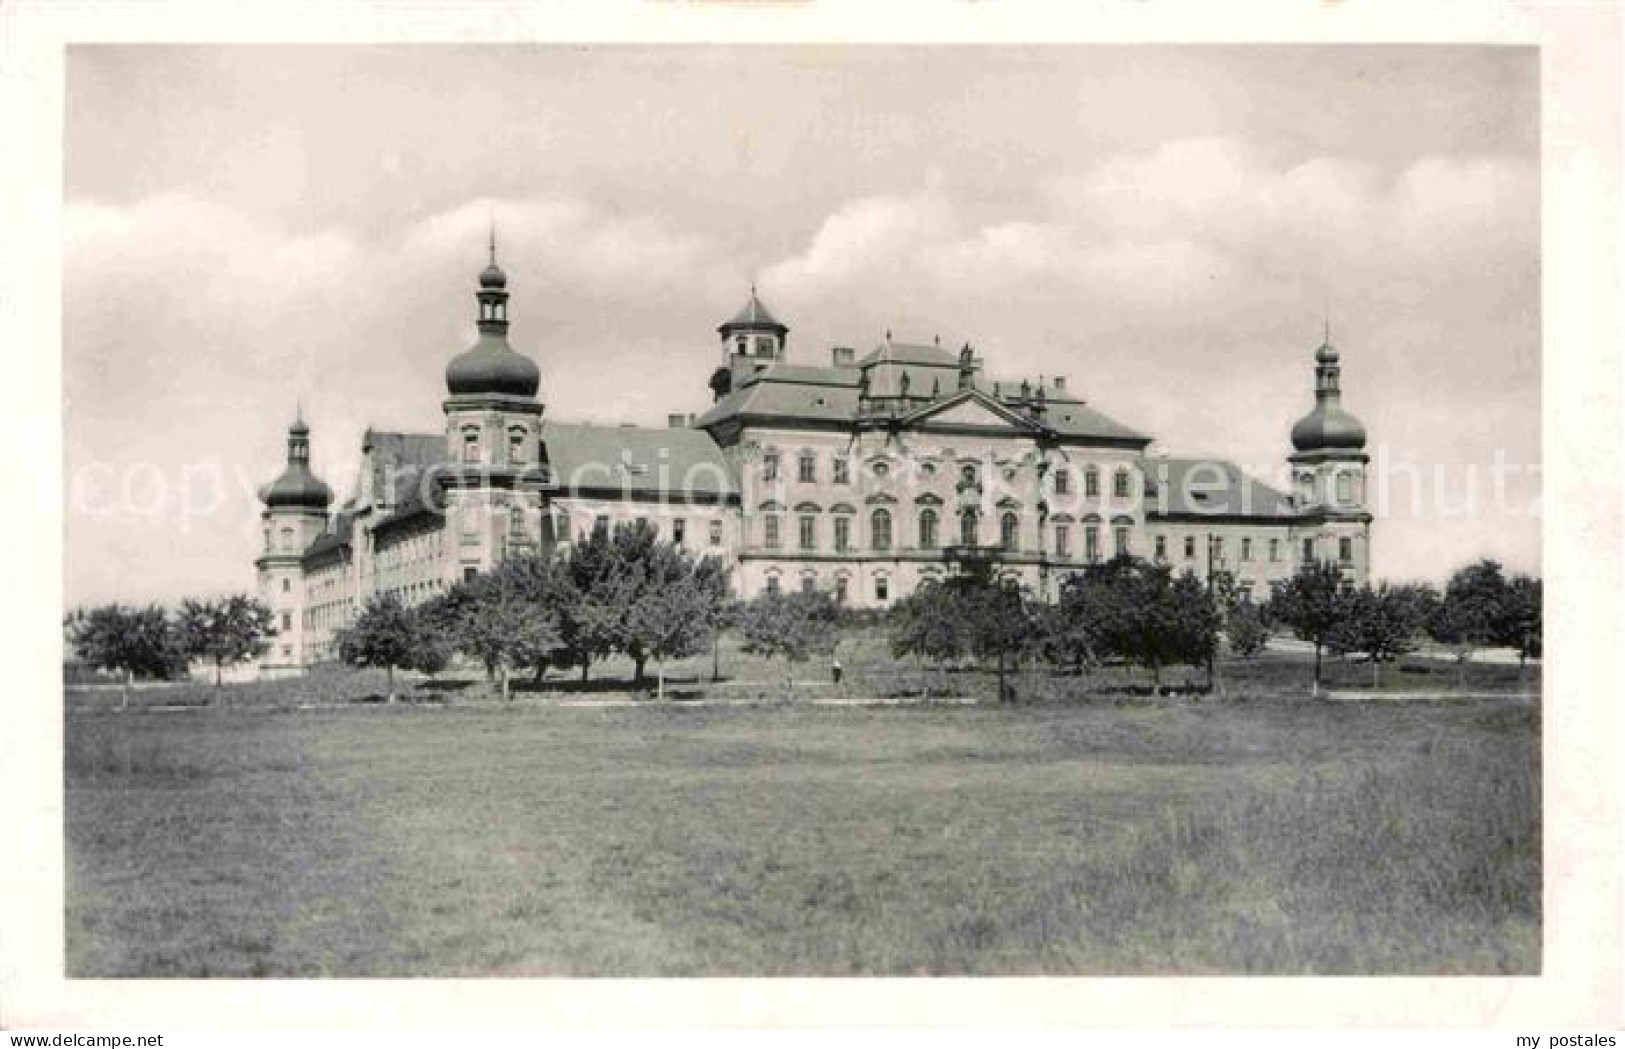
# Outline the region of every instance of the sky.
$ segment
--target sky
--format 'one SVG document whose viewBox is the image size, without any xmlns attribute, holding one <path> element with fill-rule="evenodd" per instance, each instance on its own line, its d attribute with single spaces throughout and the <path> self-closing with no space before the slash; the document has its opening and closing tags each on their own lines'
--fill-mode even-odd
<svg viewBox="0 0 1625 1049">
<path fill-rule="evenodd" d="M 1312 406 L 1312 354 L 1327 326 L 1342 355 L 1344 402 L 1371 434 L 1375 576 L 1434 580 L 1478 556 L 1537 573 L 1540 554 L 1539 87 L 1533 48 L 1389 46 L 722 47 L 702 46 L 74 46 L 67 54 L 64 351 L 68 604 L 251 590 L 260 529 L 254 489 L 279 473 L 296 405 L 312 428 L 314 468 L 344 497 L 351 493 L 365 427 L 439 431 L 446 362 L 474 341 L 474 287 L 493 217 L 511 292 L 512 343 L 539 363 L 549 419 L 662 425 L 668 412 L 704 411 L 718 325 L 743 303 L 752 281 L 790 331 L 790 360 L 823 364 L 833 344 L 869 349 L 884 338 L 975 345 L 995 376 L 1061 375 L 1097 409 L 1156 438 L 1155 451 L 1224 456 L 1279 484 L 1292 423 Z"/>
</svg>

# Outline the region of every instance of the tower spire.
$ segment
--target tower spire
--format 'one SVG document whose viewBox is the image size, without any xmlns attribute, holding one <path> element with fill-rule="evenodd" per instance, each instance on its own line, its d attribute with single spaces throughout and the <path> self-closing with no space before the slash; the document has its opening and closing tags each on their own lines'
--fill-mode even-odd
<svg viewBox="0 0 1625 1049">
<path fill-rule="evenodd" d="M 489 215 L 488 261 L 490 265 L 496 265 L 496 242 L 494 212 L 494 207 Z"/>
</svg>

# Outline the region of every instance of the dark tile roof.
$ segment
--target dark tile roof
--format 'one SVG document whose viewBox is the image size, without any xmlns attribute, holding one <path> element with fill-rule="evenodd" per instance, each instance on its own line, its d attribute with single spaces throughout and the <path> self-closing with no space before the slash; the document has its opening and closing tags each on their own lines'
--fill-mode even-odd
<svg viewBox="0 0 1625 1049">
<path fill-rule="evenodd" d="M 374 450 L 384 458 L 399 465 L 430 465 L 446 461 L 446 436 L 442 433 L 419 433 L 376 431 L 369 429 L 363 437 L 363 451 Z"/>
<path fill-rule="evenodd" d="M 888 342 L 877 347 L 858 362 L 858 367 L 867 367 L 877 364 L 890 363 L 948 368 L 958 370 L 959 360 L 957 353 L 944 350 L 940 346 L 897 342 Z"/>
<path fill-rule="evenodd" d="M 711 436 L 701 429 L 625 427 L 545 422 L 541 430 L 553 476 L 562 496 L 605 489 L 651 499 L 670 494 L 695 496 L 705 499 L 723 499 L 736 495 L 739 488 L 729 463 Z"/>
<path fill-rule="evenodd" d="M 303 553 L 302 558 L 309 561 L 328 553 L 348 549 L 351 544 L 355 511 L 353 507 L 347 505 L 334 514 L 327 529 L 312 542 Z"/>
<path fill-rule="evenodd" d="M 1173 516 L 1216 517 L 1242 517 L 1281 520 L 1294 518 L 1298 513 L 1287 496 L 1244 473 L 1232 462 L 1212 458 L 1145 457 L 1138 463 L 1147 481 L 1147 516 L 1153 518 Z"/>
</svg>

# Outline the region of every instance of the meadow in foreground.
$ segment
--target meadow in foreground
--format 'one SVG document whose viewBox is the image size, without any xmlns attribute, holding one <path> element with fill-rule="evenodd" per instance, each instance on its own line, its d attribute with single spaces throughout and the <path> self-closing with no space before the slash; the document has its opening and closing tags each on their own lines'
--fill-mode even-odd
<svg viewBox="0 0 1625 1049">
<path fill-rule="evenodd" d="M 388 975 L 694 975 L 1306 973 L 1531 973 L 1540 970 L 1539 706 L 1511 697 L 1433 702 L 1096 702 L 1016 707 L 809 708 L 797 705 L 580 709 L 525 702 L 509 707 L 375 707 L 280 713 L 270 707 L 67 716 L 67 955 L 69 976 Z"/>
</svg>

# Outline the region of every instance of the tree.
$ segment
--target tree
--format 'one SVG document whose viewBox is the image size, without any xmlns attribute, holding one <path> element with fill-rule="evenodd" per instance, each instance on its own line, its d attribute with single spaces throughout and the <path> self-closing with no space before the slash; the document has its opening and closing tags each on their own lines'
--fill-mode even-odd
<svg viewBox="0 0 1625 1049">
<path fill-rule="evenodd" d="M 1087 569 L 1080 585 L 1092 591 L 1089 600 L 1097 616 L 1100 649 L 1151 671 L 1155 687 L 1161 688 L 1161 670 L 1167 665 L 1205 663 L 1216 647 L 1218 619 L 1213 600 L 1202 583 L 1188 572 L 1175 579 L 1170 569 L 1126 554 Z"/>
<path fill-rule="evenodd" d="M 515 667 L 533 666 L 565 649 L 556 612 L 534 604 L 523 581 L 522 570 L 504 565 L 505 570 L 480 574 L 455 586 L 430 605 L 428 613 L 454 649 L 482 662 L 489 680 L 497 681 L 503 701 L 510 699 L 510 674 Z"/>
<path fill-rule="evenodd" d="M 1072 574 L 1062 583 L 1055 604 L 1040 609 L 1036 617 L 1036 633 L 1039 639 L 1039 650 L 1048 661 L 1057 666 L 1070 666 L 1080 677 L 1086 669 L 1098 666 L 1105 651 L 1106 636 L 1103 627 L 1108 610 L 1100 586 L 1092 584 L 1090 575 Z"/>
<path fill-rule="evenodd" d="M 1018 661 L 1035 643 L 1031 610 L 1025 597 L 1014 581 L 982 581 L 962 575 L 943 585 L 952 592 L 956 590 L 967 647 L 978 659 L 995 661 L 999 702 L 1015 701 L 1015 692 L 1006 682 L 1007 663 Z"/>
<path fill-rule="evenodd" d="M 571 545 L 566 563 L 566 573 L 578 596 L 560 624 L 565 657 L 580 668 L 583 683 L 588 679 L 591 664 L 624 649 L 627 611 L 638 596 L 643 566 L 638 563 L 639 554 L 653 545 L 653 531 L 648 525 L 622 524 L 613 528 L 594 528 L 585 539 Z M 634 678 L 642 679 L 642 664 L 634 659 Z"/>
<path fill-rule="evenodd" d="M 638 676 L 641 680 L 641 658 L 653 658 L 658 666 L 656 699 L 664 699 L 665 662 L 699 654 L 708 646 L 719 627 L 728 599 L 727 567 L 719 558 L 696 557 L 671 544 L 654 545 L 647 554 L 639 589 L 625 616 L 626 645 L 638 661 Z"/>
<path fill-rule="evenodd" d="M 571 647 L 571 622 L 581 598 L 571 579 L 565 562 L 549 553 L 515 557 L 505 560 L 493 573 L 494 592 L 505 594 L 531 610 L 531 621 L 520 630 L 507 654 L 508 661 L 516 669 L 529 669 L 539 684 L 549 667 L 574 665 L 579 659 Z"/>
<path fill-rule="evenodd" d="M 741 606 L 739 619 L 744 651 L 769 659 L 780 658 L 785 659 L 787 692 L 793 699 L 794 691 L 792 674 L 793 664 L 807 661 L 812 654 L 834 651 L 838 607 L 828 594 L 821 592 L 798 592 L 787 595 L 770 590 Z"/>
<path fill-rule="evenodd" d="M 1343 596 L 1346 586 L 1340 570 L 1329 562 L 1315 562 L 1302 566 L 1290 579 L 1274 583 L 1268 609 L 1270 617 L 1290 627 L 1298 638 L 1313 643 L 1315 656 L 1312 694 L 1319 696 L 1322 680 L 1322 654 L 1328 642 L 1344 617 L 1347 609 Z"/>
<path fill-rule="evenodd" d="M 1238 604 L 1228 617 L 1226 632 L 1228 646 L 1233 655 L 1243 659 L 1249 659 L 1264 650 L 1268 637 L 1268 627 L 1261 608 L 1252 602 L 1244 600 Z"/>
<path fill-rule="evenodd" d="M 1466 666 L 1474 651 L 1496 643 L 1504 629 L 1507 588 L 1501 565 L 1494 560 L 1484 559 L 1462 568 L 1453 573 L 1427 624 L 1427 632 L 1433 640 L 1450 647 L 1455 654 L 1458 666 L 1458 684 L 1465 683 Z"/>
<path fill-rule="evenodd" d="M 1542 656 L 1543 643 L 1542 580 L 1518 573 L 1509 579 L 1503 596 L 1501 614 L 1498 620 L 1496 632 L 1499 642 L 1515 649 L 1519 653 L 1520 668 L 1525 667 L 1529 658 Z"/>
<path fill-rule="evenodd" d="M 65 623 L 71 645 L 77 657 L 92 667 L 121 674 L 121 706 L 128 707 L 130 681 L 137 674 L 156 677 L 169 677 L 184 659 L 177 638 L 165 610 L 155 605 L 140 610 L 116 603 L 88 610 L 80 610 L 68 616 Z"/>
<path fill-rule="evenodd" d="M 391 594 L 379 594 L 371 598 L 351 626 L 340 632 L 338 639 L 338 650 L 341 660 L 351 666 L 386 668 L 388 683 L 388 701 L 393 703 L 396 698 L 394 674 L 397 667 L 407 666 L 422 642 L 422 633 L 416 616 Z"/>
<path fill-rule="evenodd" d="M 1418 585 L 1391 585 L 1384 583 L 1375 588 L 1366 587 L 1343 594 L 1344 612 L 1341 620 L 1328 637 L 1328 649 L 1339 654 L 1357 652 L 1365 654 L 1372 668 L 1372 687 L 1380 686 L 1380 668 L 1383 663 L 1393 661 L 1416 648 L 1418 639 L 1432 614 L 1438 596 L 1429 587 Z"/>
<path fill-rule="evenodd" d="M 917 588 L 915 592 L 893 606 L 888 617 L 888 638 L 893 655 L 900 658 L 909 656 L 929 661 L 940 670 L 949 662 L 963 657 L 966 647 L 954 589 L 940 583 L 926 583 Z"/>
<path fill-rule="evenodd" d="M 183 652 L 190 658 L 202 658 L 212 661 L 215 669 L 215 686 L 221 686 L 223 666 L 228 663 L 234 664 L 263 655 L 269 649 L 271 637 L 275 629 L 275 618 L 270 608 L 258 600 L 244 594 L 236 594 L 215 601 L 188 599 L 182 603 L 177 623 L 177 628 Z"/>
</svg>

